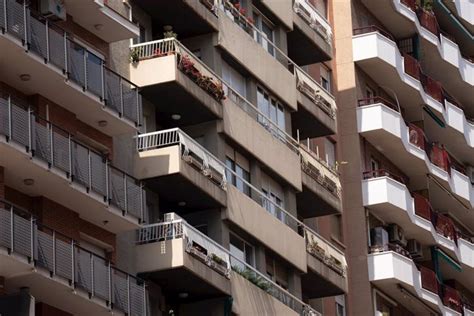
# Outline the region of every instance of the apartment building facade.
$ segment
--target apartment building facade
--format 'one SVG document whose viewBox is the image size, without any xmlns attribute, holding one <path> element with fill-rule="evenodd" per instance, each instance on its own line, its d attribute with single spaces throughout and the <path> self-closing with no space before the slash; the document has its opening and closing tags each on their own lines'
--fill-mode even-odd
<svg viewBox="0 0 474 316">
<path fill-rule="evenodd" d="M 0 0 L 0 139 L 0 256 L 0 310 L 7 315 L 214 315 L 344 315 L 347 272 L 342 225 L 342 190 L 337 167 L 337 108 L 331 71 L 335 45 L 331 22 L 332 4 L 325 1 L 222 0 L 150 1 L 95 0 L 35 1 Z"/>
<path fill-rule="evenodd" d="M 346 252 L 349 268 L 348 307 L 350 315 L 474 315 L 474 260 L 472 197 L 472 146 L 470 138 L 474 71 L 473 56 L 473 21 L 474 3 L 470 1 L 357 0 L 353 1 L 334 1 L 335 67 L 339 116 L 339 142 L 344 200 L 345 235 L 350 242 Z"/>
</svg>

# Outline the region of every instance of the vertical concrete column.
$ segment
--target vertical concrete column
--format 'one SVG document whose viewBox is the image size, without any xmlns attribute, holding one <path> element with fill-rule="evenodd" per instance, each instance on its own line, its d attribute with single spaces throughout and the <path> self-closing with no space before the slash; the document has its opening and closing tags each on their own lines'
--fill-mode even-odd
<svg viewBox="0 0 474 316">
<path fill-rule="evenodd" d="M 288 277 L 288 289 L 290 293 L 291 293 L 300 299 L 302 299 L 302 295 L 301 278 L 300 274 L 295 271 L 296 270 L 291 270 Z"/>
<path fill-rule="evenodd" d="M 262 178 L 261 169 L 259 164 L 256 160 L 252 160 L 251 162 L 250 160 L 250 180 L 251 184 L 259 190 L 261 190 L 262 184 Z M 261 201 L 261 198 L 258 193 L 257 193 L 253 190 L 251 190 L 251 198 L 258 202 L 260 205 Z"/>
<path fill-rule="evenodd" d="M 0 166 L 0 199 L 5 199 L 5 194 L 4 171 L 4 167 L 2 166 Z"/>
</svg>

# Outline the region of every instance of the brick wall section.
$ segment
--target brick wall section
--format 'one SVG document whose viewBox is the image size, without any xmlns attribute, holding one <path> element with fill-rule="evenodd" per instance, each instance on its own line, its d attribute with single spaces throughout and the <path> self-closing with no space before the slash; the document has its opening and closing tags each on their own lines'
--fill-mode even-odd
<svg viewBox="0 0 474 316">
<path fill-rule="evenodd" d="M 72 316 L 73 314 L 68 313 L 64 311 L 54 307 L 41 302 L 42 303 L 36 303 L 35 306 L 35 315 L 38 316 Z"/>
</svg>

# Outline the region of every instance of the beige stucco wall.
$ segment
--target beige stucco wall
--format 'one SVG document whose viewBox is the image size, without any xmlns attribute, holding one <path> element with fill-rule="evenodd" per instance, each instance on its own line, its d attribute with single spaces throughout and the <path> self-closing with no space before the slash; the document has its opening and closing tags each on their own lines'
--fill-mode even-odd
<svg viewBox="0 0 474 316">
<path fill-rule="evenodd" d="M 230 100 L 226 100 L 223 107 L 224 117 L 224 133 L 251 153 L 280 176 L 298 191 L 302 190 L 300 159 L 299 156 L 280 140 L 270 134 L 256 119 L 252 117 Z"/>
<path fill-rule="evenodd" d="M 297 110 L 296 81 L 296 77 L 256 42 L 252 37 L 247 34 L 228 17 L 221 11 L 219 11 L 219 21 L 220 31 L 218 35 L 218 45 L 225 49 L 231 55 L 236 59 L 250 72 L 271 90 L 279 98 L 284 102 L 293 110 Z"/>
<path fill-rule="evenodd" d="M 303 272 L 307 272 L 306 251 L 304 238 L 274 216 L 252 199 L 241 192 L 233 186 L 228 186 L 227 191 L 227 200 L 228 206 L 225 212 L 225 218 L 229 220 L 250 234 L 269 248 L 287 260 L 298 269 Z"/>
<path fill-rule="evenodd" d="M 177 145 L 141 152 L 136 155 L 134 164 L 135 170 L 134 175 L 140 179 L 146 179 L 180 172 L 180 166 L 181 162 L 179 145 Z"/>
<path fill-rule="evenodd" d="M 132 82 L 140 87 L 148 86 L 166 82 L 173 81 L 176 79 L 177 63 L 176 58 L 176 54 L 167 56 L 139 61 L 138 63 L 130 63 L 130 77 Z"/>
<path fill-rule="evenodd" d="M 232 294 L 233 299 L 232 312 L 238 315 L 246 316 L 255 315 L 290 316 L 297 316 L 299 314 L 275 298 L 253 284 L 235 272 L 232 272 L 231 276 Z"/>
<path fill-rule="evenodd" d="M 280 19 L 289 30 L 293 30 L 293 14 L 292 16 L 293 10 L 292 1 L 274 0 L 261 0 L 262 3 Z"/>
<path fill-rule="evenodd" d="M 136 257 L 136 267 L 138 272 L 150 272 L 170 269 L 180 267 L 184 265 L 184 258 L 185 254 L 184 249 L 184 239 L 174 239 L 171 240 L 141 245 L 137 246 Z"/>
</svg>

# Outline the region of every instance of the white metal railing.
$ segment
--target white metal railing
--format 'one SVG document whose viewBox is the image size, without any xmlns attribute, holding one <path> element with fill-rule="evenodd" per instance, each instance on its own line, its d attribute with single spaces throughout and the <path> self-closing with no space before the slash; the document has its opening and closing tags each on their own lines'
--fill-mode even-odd
<svg viewBox="0 0 474 316">
<path fill-rule="evenodd" d="M 171 129 L 143 134 L 137 135 L 137 151 L 144 151 L 179 144 L 182 146 L 182 157 L 189 157 L 191 154 L 201 160 L 203 165 L 203 171 L 209 171 L 210 167 L 222 177 L 221 185 L 225 190 L 226 182 L 227 184 L 225 169 L 220 160 L 192 138 L 178 128 Z"/>
<path fill-rule="evenodd" d="M 213 78 L 213 80 L 221 85 L 227 98 L 231 99 L 235 103 L 249 115 L 260 123 L 274 136 L 278 138 L 292 150 L 298 153 L 298 142 L 290 135 L 283 130 L 273 121 L 243 96 L 235 90 L 219 76 L 209 67 L 197 57 L 175 38 L 169 38 L 135 45 L 131 45 L 131 49 L 139 56 L 139 59 L 144 60 L 151 58 L 156 58 L 176 54 L 190 58 L 194 65 L 200 72 L 206 76 Z"/>
<path fill-rule="evenodd" d="M 200 145 L 178 128 L 171 129 L 140 135 L 137 136 L 137 150 L 142 151 L 169 146 L 175 144 L 183 144 L 179 139 L 186 139 L 188 144 L 193 143 L 200 148 L 202 155 L 209 155 L 213 157 L 214 169 L 219 170 L 225 174 L 226 173 L 225 179 L 235 185 L 237 178 L 248 191 L 249 196 L 276 218 L 296 232 L 304 238 L 306 230 L 310 232 L 314 235 L 320 236 L 290 213 L 281 205 L 278 204 L 265 194 L 226 165 L 216 157 L 209 153 L 205 148 Z M 343 256 L 345 255 L 329 243 L 325 243 L 332 248 L 331 252 L 337 252 Z M 336 176 L 329 169 L 320 163 L 321 170 L 326 170 L 327 173 Z M 317 160 L 311 157 L 314 164 L 317 164 Z M 304 155 L 308 155 L 306 151 Z"/>
<path fill-rule="evenodd" d="M 308 22 L 310 26 L 323 36 L 330 45 L 332 42 L 332 32 L 330 24 L 324 16 L 307 0 L 294 0 L 294 8 L 295 12 L 304 18 Z"/>
<path fill-rule="evenodd" d="M 299 73 L 299 79 L 308 82 L 308 86 L 315 86 L 319 89 L 314 89 L 315 93 L 326 101 L 325 103 L 329 104 L 331 108 L 331 112 L 336 112 L 336 105 L 334 96 L 328 91 L 323 88 L 322 85 L 315 80 L 293 61 L 279 48 L 271 41 L 266 40 L 267 36 L 258 29 L 251 21 L 251 20 L 234 7 L 234 6 L 229 0 L 219 0 L 220 2 L 219 8 L 230 19 L 246 31 L 247 34 L 260 44 L 264 43 L 270 47 L 269 54 L 282 63 L 294 76 L 298 77 Z M 319 106 L 320 102 L 314 102 Z M 300 90 L 301 85 L 296 87 Z"/>
<path fill-rule="evenodd" d="M 289 292 L 281 287 L 272 280 L 252 266 L 234 255 L 228 250 L 190 225 L 182 219 L 175 220 L 146 226 L 138 230 L 138 234 L 137 243 L 140 244 L 173 239 L 186 238 L 207 250 L 207 254 L 211 253 L 217 256 L 225 262 L 228 268 L 230 274 L 230 269 L 246 278 L 250 278 L 254 280 L 258 279 L 260 288 L 303 316 L 321 316 L 321 314 Z"/>
<path fill-rule="evenodd" d="M 334 98 L 320 85 L 305 72 L 297 68 L 295 70 L 297 89 L 299 90 L 312 100 L 312 102 L 316 104 L 331 117 L 334 118 L 336 117 L 336 103 Z"/>
<path fill-rule="evenodd" d="M 315 179 L 328 189 L 329 191 L 334 190 L 334 194 L 339 197 L 341 196 L 341 187 L 340 178 L 337 170 L 333 169 L 318 157 L 318 154 L 311 151 L 308 146 L 301 144 L 300 147 L 300 152 L 302 163 L 302 167 L 304 171 L 308 171 L 312 176 L 314 172 L 318 174 L 314 174 Z"/>
<path fill-rule="evenodd" d="M 87 48 L 73 41 L 68 33 L 57 26 L 53 22 L 30 10 L 26 0 L 22 5 L 15 0 L 0 0 L 0 29 L 12 37 L 20 41 L 26 51 L 37 55 L 46 63 L 63 72 L 69 80 L 95 96 L 108 108 L 138 125 L 141 123 L 142 103 L 138 89 L 135 85 L 105 66 L 105 61 L 96 55 Z"/>
<path fill-rule="evenodd" d="M 30 215 L 27 210 L 21 209 L 4 200 L 0 200 L 0 246 L 8 249 L 11 253 L 23 256 L 30 259 L 35 268 L 48 271 L 52 277 L 61 279 L 62 284 L 67 284 L 74 289 L 81 289 L 89 293 L 90 297 L 96 300 L 103 300 L 111 309 L 120 311 L 128 315 L 142 316 L 147 314 L 146 303 L 146 291 L 144 282 L 116 268 L 106 259 L 98 256 L 82 248 L 72 239 L 43 225 Z M 69 280 L 69 283 L 64 283 L 63 279 Z M 70 293 L 78 298 L 82 297 Z"/>
<path fill-rule="evenodd" d="M 112 166 L 107 158 L 75 140 L 70 133 L 39 117 L 29 108 L 19 107 L 10 95 L 7 99 L 0 97 L 0 135 L 4 135 L 8 142 L 13 142 L 25 148 L 30 153 L 32 158 L 45 162 L 49 169 L 54 169 L 62 172 L 71 181 L 87 188 L 87 192 L 93 192 L 103 197 L 105 202 L 121 209 L 125 213 L 141 220 L 145 220 L 145 191 L 141 182 L 122 171 Z"/>
<path fill-rule="evenodd" d="M 138 230 L 137 242 L 140 244 L 175 239 L 184 239 L 186 243 L 186 251 L 194 254 L 193 247 L 200 249 L 201 255 L 205 255 L 205 262 L 210 265 L 215 266 L 210 262 L 214 262 L 219 264 L 225 268 L 224 274 L 229 277 L 231 268 L 230 257 L 228 253 L 222 250 L 217 243 L 181 219 L 173 220 L 173 221 L 157 223 L 145 226 Z"/>
</svg>

